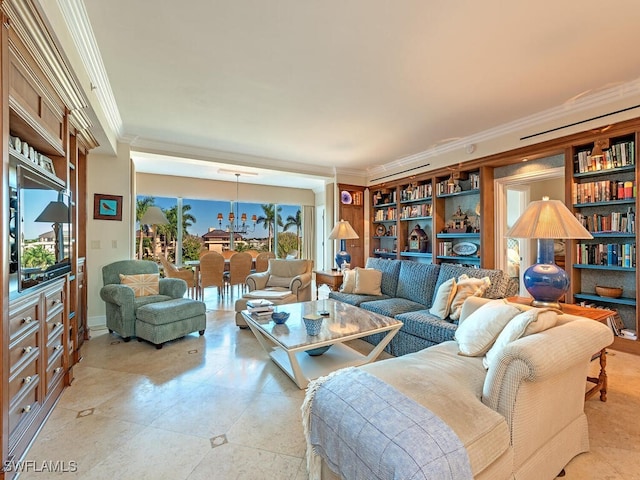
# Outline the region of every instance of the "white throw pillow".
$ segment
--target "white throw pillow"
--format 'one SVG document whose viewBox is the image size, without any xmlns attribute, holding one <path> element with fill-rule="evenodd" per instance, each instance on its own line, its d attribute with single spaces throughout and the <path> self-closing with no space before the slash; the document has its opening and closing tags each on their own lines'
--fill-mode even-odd
<svg viewBox="0 0 640 480">
<path fill-rule="evenodd" d="M 467 318 L 457 329 L 455 333 L 455 338 L 459 346 L 459 354 L 467 356 L 481 356 L 485 354 L 493 344 L 500 333 L 510 320 L 521 312 L 519 309 L 503 300 L 493 300 L 480 307 Z"/>
<path fill-rule="evenodd" d="M 353 293 L 357 294 L 372 295 L 382 295 L 381 289 L 382 275 L 381 271 L 374 269 L 356 267 L 356 278 L 355 287 Z"/>
<path fill-rule="evenodd" d="M 448 317 L 453 299 L 456 293 L 456 278 L 451 278 L 440 285 L 433 301 L 431 308 L 429 309 L 429 313 L 443 319 Z"/>
<path fill-rule="evenodd" d="M 484 366 L 488 369 L 506 346 L 510 343 L 520 338 L 549 329 L 555 326 L 557 322 L 557 314 L 555 310 L 547 309 L 533 308 L 524 311 L 512 318 L 499 335 L 493 345 L 487 352 L 483 362 Z"/>
<path fill-rule="evenodd" d="M 343 282 L 339 290 L 344 293 L 349 293 L 349 294 L 353 293 L 355 287 L 356 279 L 356 270 L 343 270 Z"/>
<path fill-rule="evenodd" d="M 450 312 L 451 319 L 458 320 L 461 314 L 462 306 L 467 298 L 471 296 L 483 296 L 484 294 L 491 284 L 490 277 L 484 277 L 480 279 L 468 277 L 465 273 L 457 279 L 457 287 L 455 296 L 451 304 Z"/>
</svg>

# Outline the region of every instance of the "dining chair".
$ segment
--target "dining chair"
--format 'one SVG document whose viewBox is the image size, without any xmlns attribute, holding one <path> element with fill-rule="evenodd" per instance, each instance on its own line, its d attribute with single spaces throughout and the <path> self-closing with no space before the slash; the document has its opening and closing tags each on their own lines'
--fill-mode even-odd
<svg viewBox="0 0 640 480">
<path fill-rule="evenodd" d="M 196 278 L 193 270 L 189 268 L 179 268 L 162 255 L 160 255 L 160 259 L 164 272 L 165 278 L 180 278 L 186 281 L 190 298 L 194 298 L 197 296 L 196 287 L 197 287 Z"/>
<path fill-rule="evenodd" d="M 221 253 L 213 251 L 207 253 L 200 258 L 200 284 L 199 289 L 204 300 L 204 289 L 208 287 L 217 287 L 219 296 L 224 296 L 225 279 L 224 281 L 225 260 Z"/>
<path fill-rule="evenodd" d="M 223 250 L 222 253 L 221 253 L 224 259 L 228 260 L 237 253 L 239 253 L 234 250 Z"/>
<path fill-rule="evenodd" d="M 269 259 L 275 258 L 275 253 L 271 252 L 262 252 L 255 258 L 255 273 L 267 271 L 269 262 Z"/>
<path fill-rule="evenodd" d="M 251 254 L 244 252 L 238 252 L 229 259 L 229 270 L 226 276 L 227 280 L 227 285 L 231 291 L 234 285 L 238 285 L 239 293 L 240 295 L 244 289 L 246 277 L 250 274 L 253 261 Z"/>
</svg>

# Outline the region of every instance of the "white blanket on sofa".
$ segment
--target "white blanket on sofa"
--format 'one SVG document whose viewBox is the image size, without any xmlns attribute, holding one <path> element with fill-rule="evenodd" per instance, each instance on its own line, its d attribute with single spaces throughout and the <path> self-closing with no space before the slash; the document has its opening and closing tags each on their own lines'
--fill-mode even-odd
<svg viewBox="0 0 640 480">
<path fill-rule="evenodd" d="M 448 479 L 460 480 L 473 478 L 467 453 L 457 435 L 436 415 L 376 377 L 358 368 L 347 368 L 316 380 L 309 385 L 303 405 L 303 424 L 307 441 L 307 462 L 310 480 L 320 479 L 321 456 L 326 461 L 329 467 L 343 479 L 389 480 Z"/>
</svg>

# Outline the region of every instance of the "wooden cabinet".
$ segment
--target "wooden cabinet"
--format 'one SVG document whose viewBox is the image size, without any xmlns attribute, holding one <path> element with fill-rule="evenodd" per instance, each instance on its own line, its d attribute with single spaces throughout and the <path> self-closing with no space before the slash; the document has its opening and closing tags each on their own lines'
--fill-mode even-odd
<svg viewBox="0 0 640 480">
<path fill-rule="evenodd" d="M 433 188 L 431 179 L 424 179 L 401 184 L 399 188 L 399 225 L 397 241 L 401 257 L 418 258 L 431 262 L 432 258 L 434 241 L 433 234 Z"/>
<path fill-rule="evenodd" d="M 64 389 L 72 380 L 72 367 L 80 358 L 80 346 L 87 335 L 86 326 L 85 226 L 86 212 L 86 155 L 89 148 L 96 146 L 86 126 L 90 124 L 85 109 L 86 101 L 46 28 L 35 2 L 28 0 L 3 2 L 0 59 L 0 93 L 2 97 L 2 195 L 0 201 L 6 223 L 1 223 L 2 284 L 2 352 L 0 420 L 0 452 L 3 464 L 10 466 L 0 473 L 0 479 L 14 478 L 17 474 L 11 467 L 21 460 Z M 31 202 L 30 217 L 43 228 L 28 232 L 21 225 L 28 207 L 20 193 L 30 190 L 32 199 L 41 195 L 47 207 L 52 203 L 65 203 L 69 216 L 62 221 L 44 217 L 45 208 L 37 202 Z M 47 266 L 19 261 L 28 249 L 36 245 Z M 51 198 L 40 192 L 56 196 Z"/>
<path fill-rule="evenodd" d="M 339 213 L 340 219 L 348 221 L 360 238 L 346 240 L 346 250 L 351 256 L 351 268 L 360 267 L 364 267 L 365 263 L 364 256 L 364 239 L 365 235 L 364 222 L 364 187 L 344 184 L 339 184 L 338 187 L 340 191 Z"/>
</svg>

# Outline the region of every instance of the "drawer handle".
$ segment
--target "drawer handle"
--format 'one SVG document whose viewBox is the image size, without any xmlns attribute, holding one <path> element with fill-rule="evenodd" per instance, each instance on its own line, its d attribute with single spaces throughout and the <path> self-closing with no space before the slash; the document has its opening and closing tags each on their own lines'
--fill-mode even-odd
<svg viewBox="0 0 640 480">
<path fill-rule="evenodd" d="M 56 373 L 56 374 L 60 372 L 62 369 L 62 367 L 58 367 L 54 369 L 54 373 Z"/>
<path fill-rule="evenodd" d="M 30 383 L 32 380 L 33 379 L 32 376 L 28 376 L 24 378 L 23 382 L 26 384 Z"/>
<path fill-rule="evenodd" d="M 23 413 L 29 413 L 31 409 L 31 405 L 26 405 L 28 406 L 25 406 L 22 410 Z"/>
<path fill-rule="evenodd" d="M 23 318 L 22 323 L 30 323 L 34 320 L 33 319 L 31 316 L 26 316 L 28 317 Z"/>
<path fill-rule="evenodd" d="M 61 299 L 56 299 L 52 301 L 52 306 L 54 306 L 63 302 L 62 301 Z"/>
<path fill-rule="evenodd" d="M 56 328 L 61 326 L 64 324 L 61 322 L 57 322 L 54 324 L 54 328 Z"/>
<path fill-rule="evenodd" d="M 26 354 L 31 352 L 33 348 L 32 346 L 27 346 L 23 348 L 23 353 L 25 353 Z"/>
<path fill-rule="evenodd" d="M 58 351 L 59 350 L 63 348 L 63 346 L 61 343 L 60 345 L 56 345 L 54 348 L 54 350 Z"/>
</svg>

